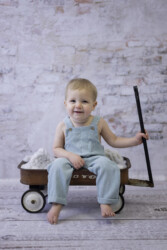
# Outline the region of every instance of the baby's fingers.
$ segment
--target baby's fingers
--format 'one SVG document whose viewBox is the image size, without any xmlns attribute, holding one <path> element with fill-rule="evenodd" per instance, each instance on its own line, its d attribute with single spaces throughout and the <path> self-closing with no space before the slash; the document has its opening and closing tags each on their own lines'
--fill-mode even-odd
<svg viewBox="0 0 167 250">
<path fill-rule="evenodd" d="M 147 131 L 145 129 L 145 139 L 149 140 L 147 139 L 149 139 L 149 135 Z"/>
<path fill-rule="evenodd" d="M 141 133 L 141 135 L 144 139 L 148 140 L 149 138 L 149 136 L 146 130 L 145 132 L 147 133 Z"/>
<path fill-rule="evenodd" d="M 83 159 L 81 158 L 80 160 L 75 163 L 74 167 L 75 169 L 79 169 L 84 166 L 85 163 Z"/>
<path fill-rule="evenodd" d="M 81 158 L 81 166 L 83 167 L 85 164 L 85 160 L 84 162 L 83 158 Z"/>
</svg>

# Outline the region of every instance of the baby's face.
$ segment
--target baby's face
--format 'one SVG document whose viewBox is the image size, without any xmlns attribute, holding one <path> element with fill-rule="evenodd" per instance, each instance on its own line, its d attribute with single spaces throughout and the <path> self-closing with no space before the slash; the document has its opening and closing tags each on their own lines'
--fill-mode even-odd
<svg viewBox="0 0 167 250">
<path fill-rule="evenodd" d="M 79 89 L 73 90 L 69 89 L 67 93 L 67 97 L 64 103 L 66 103 L 65 104 L 67 111 L 67 112 L 71 119 L 78 122 L 86 122 L 88 119 L 91 113 L 94 109 L 97 104 L 97 102 L 93 100 L 93 96 L 91 92 L 88 90 L 84 89 L 78 90 Z"/>
</svg>

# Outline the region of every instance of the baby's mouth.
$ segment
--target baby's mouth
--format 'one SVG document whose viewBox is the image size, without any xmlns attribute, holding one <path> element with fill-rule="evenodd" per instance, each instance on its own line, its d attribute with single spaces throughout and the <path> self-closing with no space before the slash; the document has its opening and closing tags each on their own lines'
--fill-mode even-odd
<svg viewBox="0 0 167 250">
<path fill-rule="evenodd" d="M 74 111 L 74 113 L 79 113 L 77 114 L 82 113 L 83 113 L 83 111 Z"/>
</svg>

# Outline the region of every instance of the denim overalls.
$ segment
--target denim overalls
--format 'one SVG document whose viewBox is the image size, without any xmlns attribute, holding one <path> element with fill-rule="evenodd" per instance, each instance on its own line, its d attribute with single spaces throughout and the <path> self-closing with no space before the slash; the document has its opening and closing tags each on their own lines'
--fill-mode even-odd
<svg viewBox="0 0 167 250">
<path fill-rule="evenodd" d="M 118 202 L 120 182 L 120 171 L 115 162 L 112 161 L 104 155 L 104 147 L 100 144 L 98 134 L 98 124 L 100 117 L 94 116 L 92 123 L 88 126 L 78 127 L 74 127 L 69 117 L 67 117 L 63 120 L 66 126 L 65 137 L 65 150 L 75 153 L 79 155 L 84 159 L 85 163 L 84 168 L 86 168 L 92 172 L 97 175 L 96 181 L 97 191 L 97 199 L 100 204 L 114 204 Z M 48 167 L 48 203 L 57 203 L 65 205 L 67 204 L 67 195 L 70 182 L 72 174 L 74 169 L 70 161 L 65 158 L 56 158 Z"/>
</svg>

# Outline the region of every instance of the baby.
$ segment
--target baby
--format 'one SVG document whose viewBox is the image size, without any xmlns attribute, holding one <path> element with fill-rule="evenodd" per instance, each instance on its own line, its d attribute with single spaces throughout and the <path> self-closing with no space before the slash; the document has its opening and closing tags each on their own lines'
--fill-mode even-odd
<svg viewBox="0 0 167 250">
<path fill-rule="evenodd" d="M 97 105 L 97 89 L 89 80 L 78 78 L 79 79 L 74 79 L 69 82 L 66 88 L 64 103 L 67 111 L 68 116 L 61 122 L 57 125 L 53 150 L 56 158 L 48 167 L 48 202 L 53 205 L 47 215 L 48 221 L 52 224 L 56 224 L 58 221 L 59 214 L 63 206 L 67 204 L 67 194 L 72 174 L 74 169 L 78 170 L 83 167 L 97 175 L 96 181 L 97 191 L 97 200 L 100 205 L 101 213 L 102 217 L 111 217 L 115 215 L 112 209 L 112 204 L 117 203 L 119 198 L 120 176 L 120 171 L 117 165 L 106 156 L 104 152 L 104 148 L 101 144 L 101 136 L 110 146 L 118 148 L 129 147 L 138 145 L 142 143 L 142 137 L 148 140 L 148 134 L 141 133 L 137 133 L 135 137 L 127 138 L 116 136 L 109 127 L 106 121 L 102 118 L 91 114 Z"/>
</svg>

